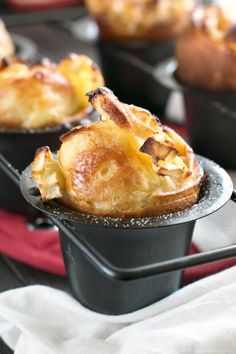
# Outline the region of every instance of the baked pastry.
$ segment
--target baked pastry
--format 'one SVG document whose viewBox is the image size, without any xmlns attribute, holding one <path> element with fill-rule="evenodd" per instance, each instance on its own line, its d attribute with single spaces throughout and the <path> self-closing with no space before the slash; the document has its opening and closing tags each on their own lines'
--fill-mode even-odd
<svg viewBox="0 0 236 354">
<path fill-rule="evenodd" d="M 24 62 L 13 60 L 8 63 L 5 59 L 0 70 L 0 126 L 4 127 L 31 128 L 42 128 L 77 120 L 82 117 L 91 110 L 91 106 L 88 101 L 85 95 L 88 90 L 94 89 L 104 83 L 102 75 L 99 69 L 93 61 L 86 56 L 82 55 L 71 54 L 57 65 L 45 60 L 40 64 L 32 66 Z"/>
<path fill-rule="evenodd" d="M 55 159 L 47 146 L 37 150 L 32 166 L 32 175 L 37 183 L 43 200 L 57 199 L 73 209 L 96 215 L 132 217 L 159 215 L 179 211 L 190 207 L 197 202 L 203 176 L 203 172 L 197 161 L 191 148 L 171 129 L 161 125 L 155 117 L 147 110 L 120 102 L 108 88 L 99 88 L 88 93 L 90 102 L 101 115 L 101 120 L 88 126 L 76 127 L 61 137 L 62 144 Z"/>
<path fill-rule="evenodd" d="M 149 0 L 99 0 L 86 0 L 86 4 L 90 13 L 95 19 L 99 25 L 101 38 L 103 39 L 122 40 L 136 40 L 163 41 L 174 37 L 181 31 L 188 21 L 190 12 L 196 3 L 196 0 L 161 0 L 157 1 Z"/>
<path fill-rule="evenodd" d="M 224 8 L 214 5 L 202 6 L 197 7 L 193 12 L 191 23 L 179 37 L 176 43 L 176 55 L 178 62 L 177 76 L 180 80 L 189 85 L 212 90 L 236 90 L 236 20 L 222 9 Z"/>
<path fill-rule="evenodd" d="M 14 54 L 14 46 L 11 38 L 8 32 L 7 31 L 5 26 L 2 20 L 0 18 L 0 60 L 4 59 L 2 58 L 7 58 L 13 56 Z"/>
</svg>

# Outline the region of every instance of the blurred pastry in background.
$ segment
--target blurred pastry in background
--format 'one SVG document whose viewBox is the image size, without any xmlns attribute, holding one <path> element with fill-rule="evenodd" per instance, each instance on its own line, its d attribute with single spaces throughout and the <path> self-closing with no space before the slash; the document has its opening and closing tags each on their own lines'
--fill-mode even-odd
<svg viewBox="0 0 236 354">
<path fill-rule="evenodd" d="M 104 84 L 103 77 L 100 70 L 94 62 L 88 57 L 84 55 L 72 54 L 62 60 L 59 64 L 55 64 L 46 59 L 40 64 L 31 66 L 28 63 L 19 61 L 14 59 L 10 61 L 3 60 L 0 72 L 0 127 L 35 128 L 43 128 L 77 120 L 90 112 L 92 108 L 85 95 L 89 90 L 94 89 Z"/>
<path fill-rule="evenodd" d="M 8 58 L 14 55 L 14 51 L 15 51 L 13 42 L 5 26 L 5 25 L 1 19 L 0 17 L 0 60 L 2 60 L 4 58 Z"/>
<path fill-rule="evenodd" d="M 166 214 L 186 209 L 197 202 L 203 176 L 203 172 L 192 150 L 182 138 L 172 130 L 164 126 L 148 111 L 133 105 L 124 104 L 108 89 L 103 87 L 88 93 L 89 99 L 94 108 L 100 113 L 101 119 L 91 125 L 76 127 L 61 137 L 62 143 L 58 153 L 58 159 L 54 158 L 48 146 L 38 149 L 32 167 L 32 176 L 36 181 L 43 200 L 57 199 L 73 209 L 96 215 L 134 217 Z"/>
<path fill-rule="evenodd" d="M 95 19 L 99 26 L 100 32 L 100 37 L 104 40 L 137 40 L 160 41 L 164 41 L 174 37 L 185 27 L 189 19 L 189 15 L 191 11 L 196 3 L 196 0 L 161 0 L 157 1 L 149 0 L 99 0 L 86 0 L 86 4 L 91 16 Z"/>
<path fill-rule="evenodd" d="M 121 100 L 145 107 L 157 114 L 161 113 L 162 119 L 165 119 L 164 111 L 169 97 L 170 91 L 162 87 L 154 78 L 152 74 L 152 68 L 165 59 L 174 55 L 174 44 L 175 38 L 187 25 L 190 19 L 190 14 L 198 0 L 160 0 L 156 1 L 152 0 L 86 0 L 86 4 L 90 14 L 98 24 L 99 30 L 98 46 L 103 72 L 107 86 L 116 92 Z"/>
<path fill-rule="evenodd" d="M 188 26 L 178 38 L 176 44 L 176 55 L 178 62 L 177 76 L 183 82 L 192 86 L 214 90 L 236 90 L 236 16 L 235 12 L 229 15 L 229 10 L 225 12 L 223 6 L 215 5 L 210 5 L 206 6 L 200 5 L 193 12 L 191 22 Z"/>
</svg>

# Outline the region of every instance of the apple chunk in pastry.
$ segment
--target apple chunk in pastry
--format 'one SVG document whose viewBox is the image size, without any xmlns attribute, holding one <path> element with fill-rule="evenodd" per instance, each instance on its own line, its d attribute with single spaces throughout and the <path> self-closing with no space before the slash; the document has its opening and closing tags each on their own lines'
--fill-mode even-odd
<svg viewBox="0 0 236 354">
<path fill-rule="evenodd" d="M 56 158 L 49 154 L 48 148 L 41 148 L 36 154 L 32 167 L 32 175 L 39 187 L 43 200 L 57 199 L 73 209 L 96 215 L 135 217 L 157 215 L 180 211 L 190 207 L 197 202 L 203 176 L 203 172 L 196 159 L 192 150 L 181 137 L 172 130 L 161 125 L 151 113 L 141 108 L 119 102 L 116 96 L 107 88 L 100 88 L 87 94 L 91 103 L 101 115 L 101 120 L 88 126 L 75 128 L 60 138 L 62 143 Z"/>
</svg>

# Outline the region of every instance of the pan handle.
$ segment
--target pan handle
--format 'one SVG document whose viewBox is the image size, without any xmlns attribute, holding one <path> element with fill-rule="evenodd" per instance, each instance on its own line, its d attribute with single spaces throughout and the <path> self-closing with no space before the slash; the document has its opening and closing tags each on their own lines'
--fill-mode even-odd
<svg viewBox="0 0 236 354">
<path fill-rule="evenodd" d="M 114 266 L 106 259 L 89 243 L 77 232 L 75 233 L 71 226 L 65 222 L 58 221 L 58 219 L 50 216 L 51 221 L 55 223 L 62 232 L 81 250 L 84 255 L 100 273 L 115 280 L 123 280 L 123 281 L 139 279 L 148 277 L 173 271 L 182 270 L 188 268 L 229 258 L 236 257 L 236 245 L 226 247 L 216 250 L 210 251 L 195 255 L 192 255 L 160 262 L 149 265 L 132 268 L 122 268 Z"/>
<path fill-rule="evenodd" d="M 98 271 L 105 276 L 115 280 L 122 280 L 124 281 L 138 279 L 165 273 L 167 272 L 181 270 L 186 268 L 208 263 L 223 259 L 235 257 L 236 255 L 236 245 L 231 246 L 195 255 L 187 256 L 149 265 L 132 268 L 120 268 L 113 265 L 106 259 L 86 240 L 66 222 L 62 221 L 51 215 L 45 213 L 50 220 L 80 249 L 83 254 Z M 4 157 L 0 153 L 0 167 L 19 187 L 20 176 L 18 172 L 14 169 Z M 236 202 L 236 191 L 234 188 L 231 198 L 232 201 Z"/>
</svg>

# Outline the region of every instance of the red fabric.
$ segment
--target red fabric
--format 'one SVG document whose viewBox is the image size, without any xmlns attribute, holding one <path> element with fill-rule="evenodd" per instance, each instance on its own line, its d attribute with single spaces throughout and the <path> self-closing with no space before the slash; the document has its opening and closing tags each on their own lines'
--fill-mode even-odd
<svg viewBox="0 0 236 354">
<path fill-rule="evenodd" d="M 17 260 L 40 269 L 60 275 L 65 275 L 65 270 L 60 247 L 58 231 L 30 231 L 26 225 L 27 220 L 25 217 L 9 213 L 0 209 L 0 252 L 4 253 L 10 257 Z"/>
<path fill-rule="evenodd" d="M 43 0 L 45 1 L 39 0 L 30 0 L 32 1 L 26 0 L 7 0 L 7 4 L 14 10 L 19 11 L 28 11 L 43 10 L 47 10 L 60 8 L 75 5 L 81 5 L 82 1 L 80 0 Z"/>
<path fill-rule="evenodd" d="M 230 267 L 236 265 L 236 257 L 233 258 L 215 262 L 186 269 L 184 273 L 183 284 L 184 285 L 185 285 L 200 279 L 212 274 L 217 273 L 217 272 Z M 192 244 L 189 251 L 189 254 L 195 254 L 200 252 L 196 245 Z"/>
<path fill-rule="evenodd" d="M 65 271 L 59 241 L 58 232 L 54 231 L 30 231 L 26 225 L 26 218 L 18 215 L 9 213 L 0 209 L 0 252 L 4 253 L 10 257 L 17 260 L 40 269 L 56 274 L 65 276 Z M 187 269 L 184 273 L 183 284 L 187 284 L 204 277 L 236 264 L 236 256 L 235 258 L 216 262 Z M 190 254 L 198 253 L 199 251 L 196 246 L 192 244 L 190 250 Z"/>
</svg>

